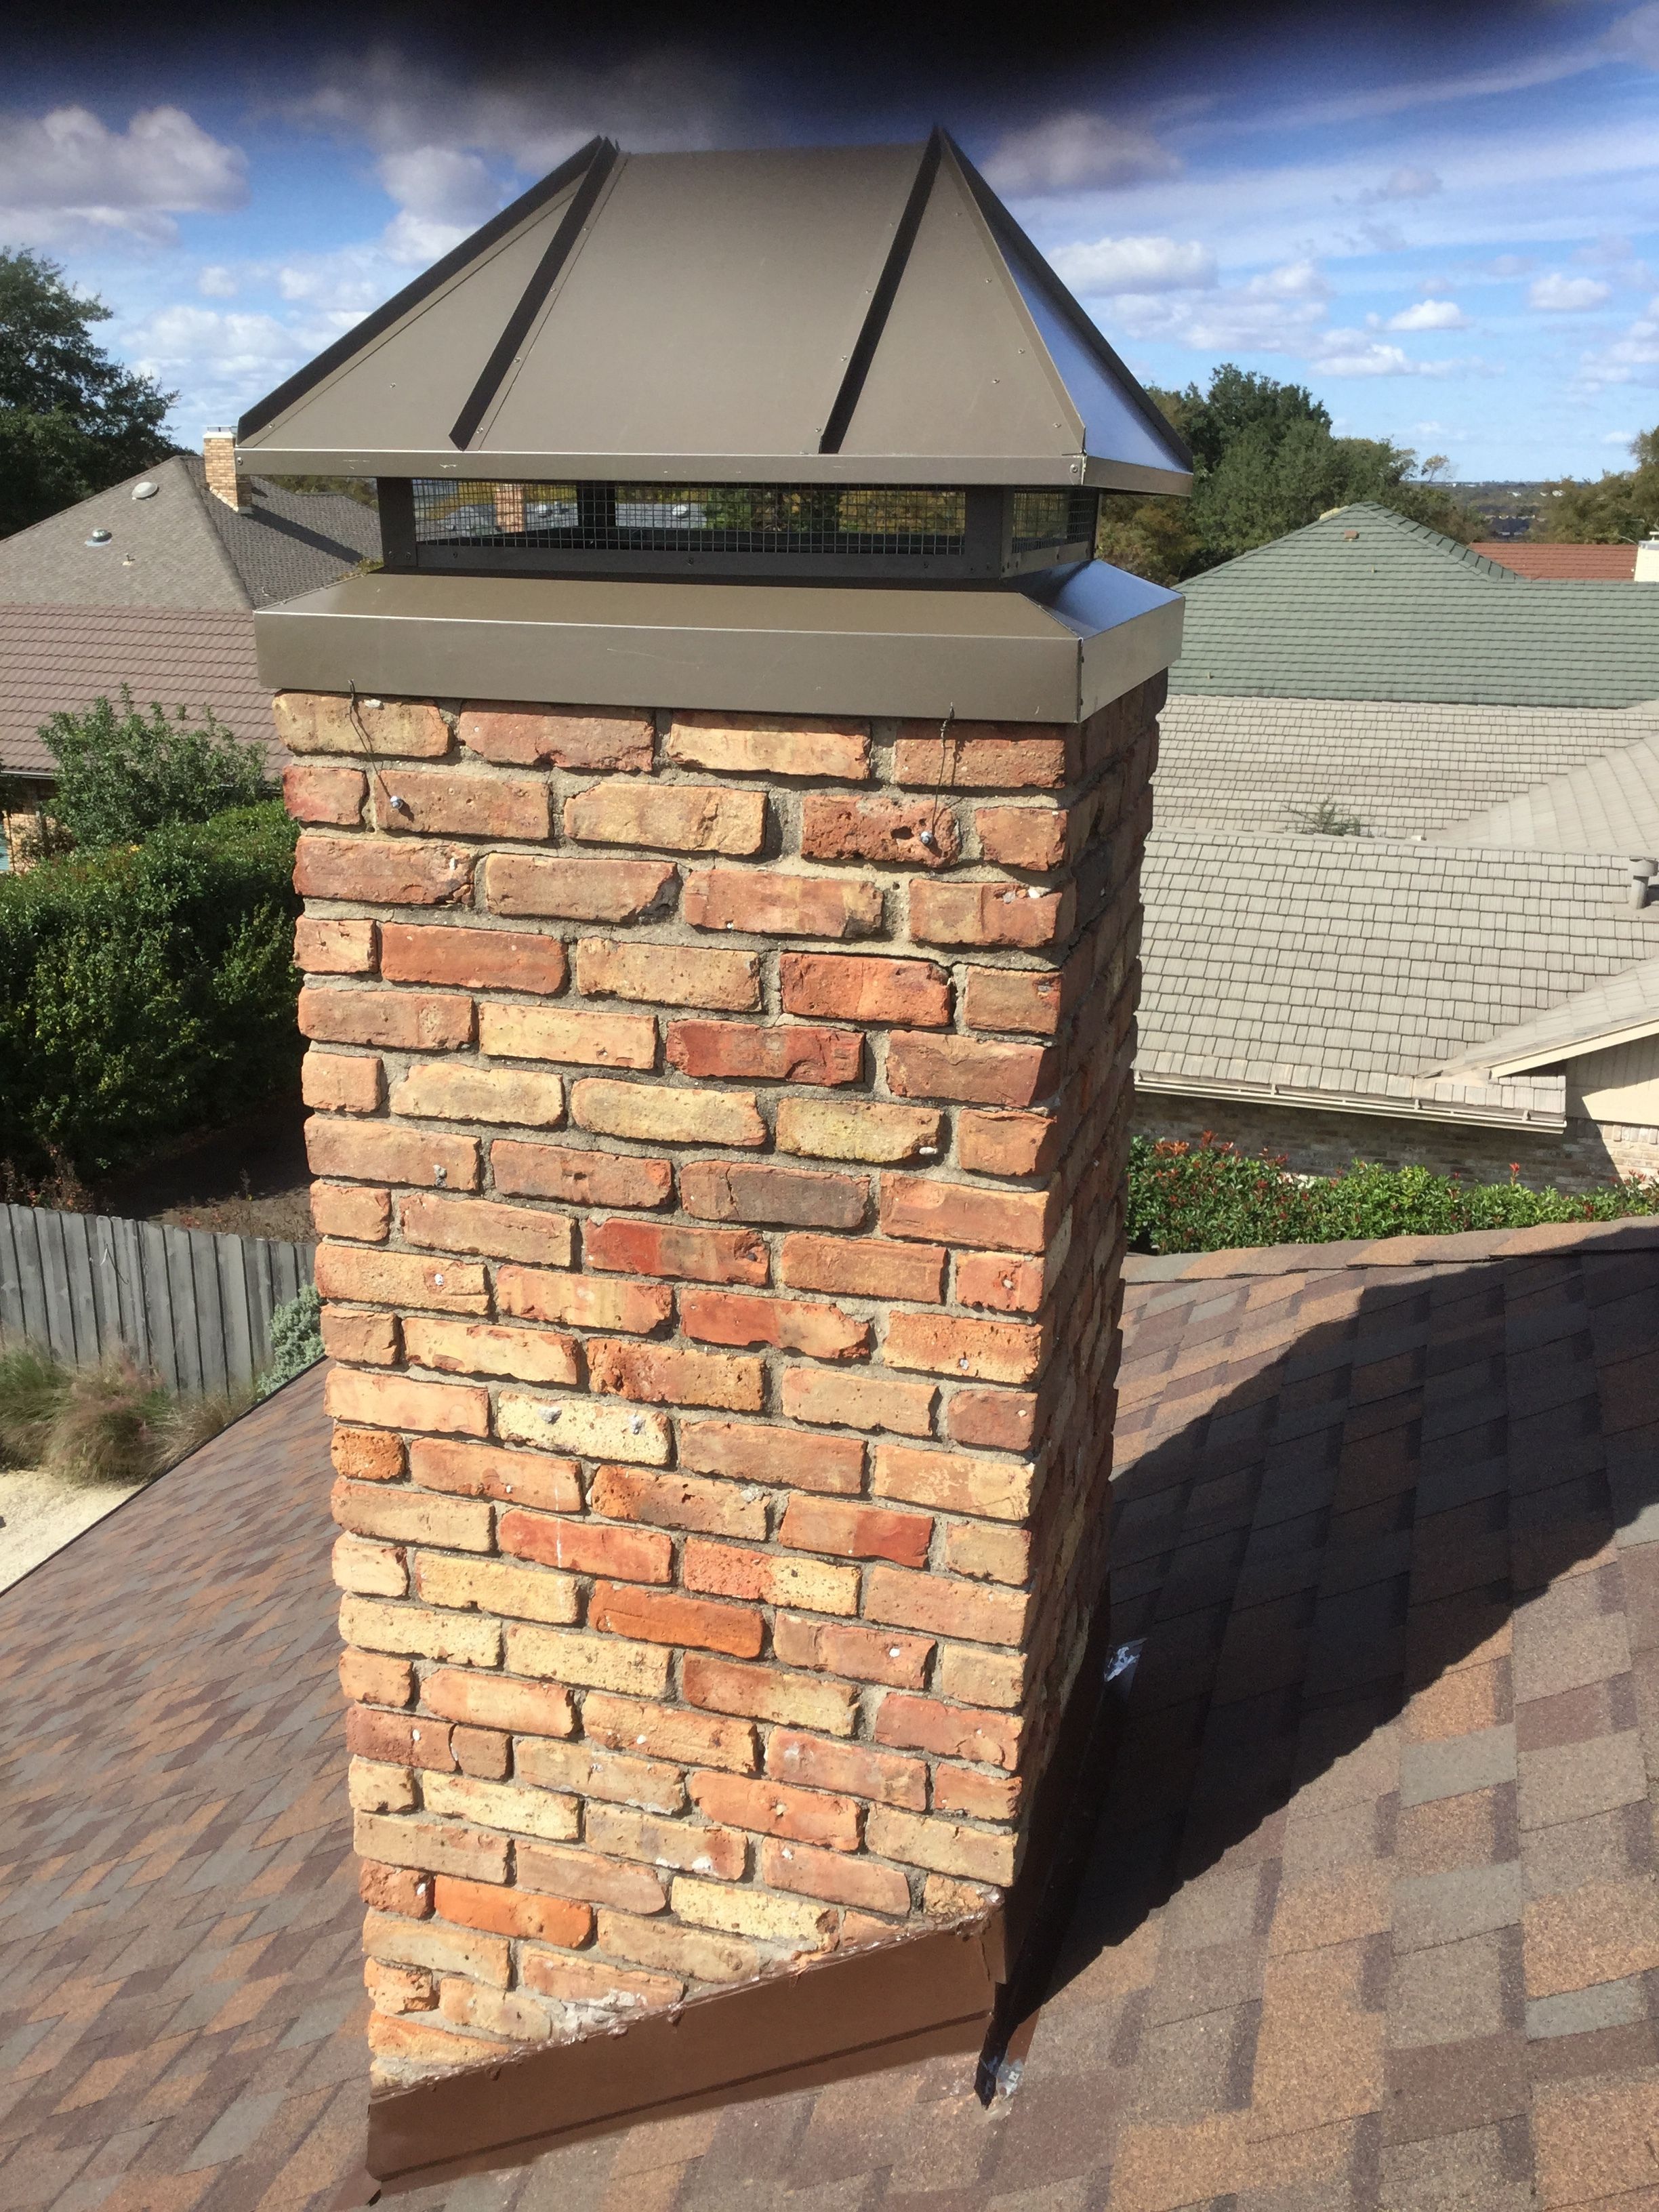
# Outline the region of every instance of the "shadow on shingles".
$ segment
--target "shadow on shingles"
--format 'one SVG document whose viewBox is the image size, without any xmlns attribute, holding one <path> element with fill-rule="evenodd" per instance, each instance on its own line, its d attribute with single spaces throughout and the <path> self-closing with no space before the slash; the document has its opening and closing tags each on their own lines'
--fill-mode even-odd
<svg viewBox="0 0 1659 2212">
<path fill-rule="evenodd" d="M 1297 1294 L 1310 1325 L 1236 1385 L 1211 1398 L 1196 1374 L 1166 1391 L 1191 1390 L 1193 1417 L 1133 1456 L 1131 1434 L 1115 1489 L 1113 1637 L 1146 1640 L 1090 1861 L 1048 1995 L 1052 1996 L 1388 1723 L 1413 1694 L 1467 1660 L 1506 1625 L 1513 1606 L 1597 1553 L 1659 1493 L 1659 1364 L 1639 1357 L 1659 1348 L 1659 1255 L 1572 1253 L 1445 1268 L 1346 1291 L 1328 1275 Z M 1247 1285 L 1215 1280 L 1198 1287 L 1184 1310 L 1160 1302 L 1144 1316 L 1128 1373 L 1153 1354 L 1148 1324 Z M 1217 1379 L 1228 1361 L 1226 1334 L 1217 1336 Z"/>
</svg>

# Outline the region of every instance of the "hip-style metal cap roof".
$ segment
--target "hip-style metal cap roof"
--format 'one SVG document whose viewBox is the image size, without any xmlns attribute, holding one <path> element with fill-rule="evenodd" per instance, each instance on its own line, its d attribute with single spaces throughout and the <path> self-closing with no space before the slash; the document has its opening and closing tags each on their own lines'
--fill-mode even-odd
<svg viewBox="0 0 1659 2212">
<path fill-rule="evenodd" d="M 938 131 L 925 146 L 631 155 L 598 138 L 245 415 L 238 429 L 243 465 L 259 471 L 493 479 L 1088 486 L 1181 492 L 1190 488 L 1190 459 L 1178 437 L 953 142 Z"/>
</svg>

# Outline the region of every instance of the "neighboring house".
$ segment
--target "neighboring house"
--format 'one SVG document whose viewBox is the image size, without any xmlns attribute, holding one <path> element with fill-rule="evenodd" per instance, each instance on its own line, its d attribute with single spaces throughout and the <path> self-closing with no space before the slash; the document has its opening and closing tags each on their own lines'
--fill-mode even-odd
<svg viewBox="0 0 1659 2212">
<path fill-rule="evenodd" d="M 299 493 L 277 482 L 236 477 L 229 437 L 211 436 L 203 456 L 180 455 L 0 541 L 0 775 L 39 801 L 49 793 L 53 763 L 37 731 L 53 711 L 79 709 L 127 684 L 138 704 L 211 710 L 238 735 L 273 750 L 269 697 L 255 670 L 253 610 L 324 585 L 380 552 L 375 509 L 339 493 Z"/>
<path fill-rule="evenodd" d="M 1530 580 L 1564 581 L 1573 580 L 1631 581 L 1636 579 L 1638 549 L 1634 544 L 1555 544 L 1515 540 L 1478 541 L 1470 550 Z"/>
<path fill-rule="evenodd" d="M 1356 505 L 1189 583 L 1185 641 L 1164 721 L 1154 830 L 1147 853 L 1139 1127 L 1188 1139 L 1206 1129 L 1311 1171 L 1337 1170 L 1356 1157 L 1499 1174 L 1586 1183 L 1622 1169 L 1659 1173 L 1659 598 L 1618 582 L 1532 580 L 1382 508 Z M 1318 834 L 1320 818 L 1359 834 Z"/>
</svg>

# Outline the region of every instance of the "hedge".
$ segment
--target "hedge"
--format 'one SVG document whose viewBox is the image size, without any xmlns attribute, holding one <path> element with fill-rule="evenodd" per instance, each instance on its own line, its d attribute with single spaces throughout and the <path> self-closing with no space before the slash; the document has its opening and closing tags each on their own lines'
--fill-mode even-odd
<svg viewBox="0 0 1659 2212">
<path fill-rule="evenodd" d="M 294 827 L 275 801 L 222 813 L 205 823 L 164 825 L 140 845 L 49 860 L 24 874 L 0 877 L 0 1164 L 13 1186 L 50 1174 L 88 1178 L 143 1162 L 179 1138 L 230 1121 L 296 1082 L 301 1046 L 295 1020 L 299 978 L 292 964 Z"/>
<path fill-rule="evenodd" d="M 1195 1144 L 1139 1136 L 1131 1140 L 1128 1179 L 1128 1231 L 1131 1249 L 1144 1253 L 1197 1252 L 1292 1243 L 1317 1243 L 1622 1218 L 1659 1212 L 1659 1181 L 1637 1178 L 1576 1194 L 1523 1185 L 1514 1168 L 1509 1182 L 1476 1185 L 1420 1167 L 1390 1169 L 1358 1161 L 1339 1177 L 1306 1177 L 1291 1174 L 1283 1157 L 1243 1155 L 1230 1143 L 1206 1138 Z"/>
</svg>

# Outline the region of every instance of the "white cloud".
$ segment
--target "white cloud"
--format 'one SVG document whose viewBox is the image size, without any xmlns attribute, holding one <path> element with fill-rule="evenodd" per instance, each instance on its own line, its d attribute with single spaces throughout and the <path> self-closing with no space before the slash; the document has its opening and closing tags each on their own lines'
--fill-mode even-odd
<svg viewBox="0 0 1659 2212">
<path fill-rule="evenodd" d="M 1304 258 L 1258 273 L 1241 285 L 1197 295 L 1122 295 L 1113 301 L 1112 326 L 1137 339 L 1163 339 L 1206 350 L 1306 353 L 1316 340 L 1325 315 L 1328 286 L 1316 262 Z"/>
<path fill-rule="evenodd" d="M 173 216 L 182 212 L 228 212 L 246 200 L 246 159 L 240 150 L 215 139 L 178 106 L 160 106 L 135 112 L 125 131 L 112 130 L 85 106 L 62 106 L 37 118 L 14 115 L 0 120 L 0 233 L 16 244 L 74 245 L 114 234 L 147 243 L 167 244 L 178 234 Z"/>
<path fill-rule="evenodd" d="M 1580 382 L 1592 391 L 1609 386 L 1659 383 L 1659 297 L 1654 298 L 1644 313 L 1629 325 L 1624 334 L 1607 347 L 1584 353 L 1580 364 Z"/>
<path fill-rule="evenodd" d="M 1437 173 L 1425 167 L 1402 166 L 1393 170 L 1382 185 L 1360 197 L 1376 201 L 1401 201 L 1426 198 L 1443 190 L 1443 179 Z"/>
<path fill-rule="evenodd" d="M 1607 283 L 1589 277 L 1576 277 L 1553 271 L 1535 280 L 1529 289 L 1528 303 L 1535 310 L 1552 313 L 1577 313 L 1591 310 L 1603 304 L 1611 295 L 1612 287 Z"/>
<path fill-rule="evenodd" d="M 1452 301 L 1442 299 L 1425 299 L 1399 313 L 1388 320 L 1387 329 L 1401 332 L 1463 329 L 1468 327 L 1468 319 L 1460 307 Z"/>
<path fill-rule="evenodd" d="M 389 195 L 409 214 L 431 222 L 475 228 L 503 204 L 507 197 L 479 155 L 442 145 L 427 144 L 385 155 L 378 164 L 379 175 Z"/>
<path fill-rule="evenodd" d="M 225 264 L 209 264 L 201 268 L 198 276 L 198 290 L 205 296 L 217 298 L 228 298 L 235 296 L 240 288 L 236 272 Z"/>
<path fill-rule="evenodd" d="M 1199 241 L 1179 241 L 1165 236 L 1124 236 L 1058 247 L 1048 257 L 1058 274 L 1073 291 L 1086 296 L 1210 289 L 1218 281 L 1214 252 Z"/>
<path fill-rule="evenodd" d="M 1393 376 L 1425 373 L 1421 365 L 1412 361 L 1401 348 L 1368 337 L 1364 331 L 1344 330 L 1322 333 L 1319 349 L 1312 358 L 1322 374 L 1345 377 Z"/>
<path fill-rule="evenodd" d="M 1179 156 L 1160 143 L 1147 126 L 1139 123 L 1116 122 L 1082 111 L 1072 111 L 1028 129 L 1009 132 L 1000 140 L 984 165 L 986 176 L 995 190 L 1016 197 L 1117 189 L 1181 173 L 1183 166 Z"/>
<path fill-rule="evenodd" d="M 1245 289 L 1251 296 L 1285 300 L 1322 300 L 1329 296 L 1330 287 L 1316 261 L 1304 257 L 1250 278 Z"/>
</svg>

